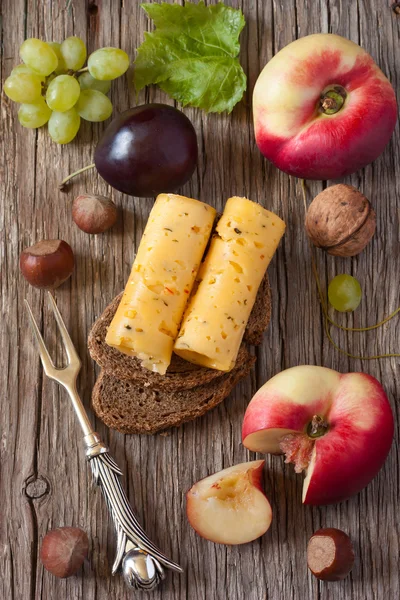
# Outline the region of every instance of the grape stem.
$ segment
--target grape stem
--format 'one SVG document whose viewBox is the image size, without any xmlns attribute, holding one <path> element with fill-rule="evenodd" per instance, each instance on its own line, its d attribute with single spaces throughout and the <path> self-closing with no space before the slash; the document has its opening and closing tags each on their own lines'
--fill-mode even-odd
<svg viewBox="0 0 400 600">
<path fill-rule="evenodd" d="M 338 324 L 329 317 L 328 310 L 328 306 L 322 290 L 322 286 L 319 278 L 314 251 L 311 241 L 308 239 L 310 248 L 312 268 L 313 274 L 316 282 L 318 293 L 324 316 L 325 326 L 325 332 L 330 343 L 341 353 L 351 358 L 362 360 L 369 360 L 396 357 L 400 357 L 400 353 L 391 353 L 369 356 L 357 356 L 347 352 L 338 346 L 333 340 L 331 334 L 331 329 L 330 325 L 338 328 L 344 331 L 355 332 L 367 332 L 379 328 L 388 322 L 400 312 L 400 306 L 388 316 L 376 324 L 366 327 L 359 328 L 347 327 Z M 307 213 L 307 189 L 305 179 L 300 179 L 305 213 Z"/>
<path fill-rule="evenodd" d="M 67 176 L 59 185 L 59 189 L 62 190 L 69 180 L 79 174 L 95 167 L 95 162 L 91 164 L 86 166 L 82 168 Z"/>
<path fill-rule="evenodd" d="M 88 66 L 85 67 L 80 69 L 76 71 L 75 70 L 75 74 L 82 73 L 88 71 Z"/>
</svg>

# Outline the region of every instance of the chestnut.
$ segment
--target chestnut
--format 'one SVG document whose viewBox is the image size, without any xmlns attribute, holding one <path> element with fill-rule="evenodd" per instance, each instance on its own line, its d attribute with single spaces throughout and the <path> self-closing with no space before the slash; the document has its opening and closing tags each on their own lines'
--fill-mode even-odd
<svg viewBox="0 0 400 600">
<path fill-rule="evenodd" d="M 87 535 L 83 530 L 73 527 L 61 527 L 48 532 L 43 539 L 40 551 L 40 559 L 45 569 L 56 577 L 65 578 L 72 576 L 79 570 L 88 554 L 89 541 Z"/>
<path fill-rule="evenodd" d="M 23 250 L 20 256 L 20 270 L 27 281 L 34 287 L 53 289 L 58 287 L 71 276 L 74 268 L 74 255 L 72 250 L 68 243 L 62 240 L 42 240 L 34 245 Z"/>
<path fill-rule="evenodd" d="M 317 531 L 309 540 L 307 550 L 307 561 L 308 567 L 317 578 L 324 581 L 338 581 L 344 579 L 350 572 L 353 567 L 355 555 L 352 542 L 346 533 L 336 528 L 325 528 Z"/>
<path fill-rule="evenodd" d="M 102 233 L 110 228 L 115 224 L 117 217 L 117 209 L 114 203 L 109 199 L 103 196 L 84 194 L 74 199 L 72 206 L 72 217 L 77 226 L 83 231 L 90 234 L 95 234 Z"/>
</svg>

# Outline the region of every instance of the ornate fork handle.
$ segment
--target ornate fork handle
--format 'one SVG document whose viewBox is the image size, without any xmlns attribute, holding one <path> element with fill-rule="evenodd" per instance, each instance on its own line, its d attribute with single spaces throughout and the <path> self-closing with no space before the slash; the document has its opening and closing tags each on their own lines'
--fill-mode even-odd
<svg viewBox="0 0 400 600">
<path fill-rule="evenodd" d="M 121 471 L 96 433 L 84 437 L 87 448 L 87 457 L 92 470 L 95 483 L 101 487 L 104 496 L 110 513 L 112 517 L 117 535 L 117 546 L 116 555 L 112 569 L 113 576 L 122 564 L 122 571 L 127 584 L 135 588 L 150 591 L 165 577 L 164 566 L 182 573 L 181 567 L 166 557 L 150 540 L 134 514 L 120 481 Z"/>
<path fill-rule="evenodd" d="M 81 367 L 81 361 L 52 295 L 48 293 L 49 301 L 63 340 L 68 360 L 67 366 L 58 369 L 54 364 L 47 349 L 28 302 L 25 300 L 29 318 L 37 344 L 41 361 L 46 375 L 64 387 L 68 393 L 83 432 L 86 449 L 86 456 L 90 463 L 95 481 L 102 489 L 117 532 L 117 552 L 111 574 L 116 573 L 122 562 L 122 570 L 126 583 L 131 587 L 148 591 L 153 590 L 164 576 L 164 566 L 182 573 L 181 567 L 166 557 L 149 539 L 133 513 L 119 479 L 122 473 L 118 466 L 109 454 L 108 449 L 101 441 L 99 436 L 94 431 L 76 388 L 76 380 Z"/>
</svg>

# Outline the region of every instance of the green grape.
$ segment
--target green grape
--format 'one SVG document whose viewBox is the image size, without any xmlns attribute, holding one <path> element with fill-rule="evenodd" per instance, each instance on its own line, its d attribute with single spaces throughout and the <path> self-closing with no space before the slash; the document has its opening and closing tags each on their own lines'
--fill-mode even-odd
<svg viewBox="0 0 400 600">
<path fill-rule="evenodd" d="M 58 76 L 54 73 L 51 74 L 45 78 L 45 90 L 46 88 L 46 91 L 50 84 L 50 83 Z"/>
<path fill-rule="evenodd" d="M 99 122 L 108 119 L 112 113 L 113 107 L 109 98 L 102 93 L 96 90 L 83 90 L 76 105 L 76 109 L 81 118 L 93 122 Z"/>
<path fill-rule="evenodd" d="M 36 72 L 46 76 L 53 72 L 58 67 L 58 61 L 56 53 L 54 51 L 47 43 L 35 38 L 31 38 L 24 41 L 20 48 L 20 56 L 23 62 Z"/>
<path fill-rule="evenodd" d="M 94 52 L 89 56 L 88 63 L 88 68 L 90 73 L 95 79 L 103 81 L 106 80 L 112 80 L 120 76 L 126 72 L 130 63 L 128 55 L 123 51 L 117 48 L 107 47 Z"/>
<path fill-rule="evenodd" d="M 36 75 L 44 84 L 46 77 L 36 72 L 28 66 L 23 63 L 19 65 L 18 65 L 12 69 L 11 74 L 11 75 L 15 75 L 21 73 L 25 73 L 32 74 Z"/>
<path fill-rule="evenodd" d="M 349 275 L 343 274 L 333 278 L 328 287 L 328 296 L 330 304 L 337 310 L 341 312 L 352 312 L 359 306 L 362 296 L 362 291 L 359 282 L 353 277 Z"/>
<path fill-rule="evenodd" d="M 39 102 L 32 104 L 22 104 L 18 112 L 18 119 L 20 123 L 23 127 L 30 128 L 39 128 L 49 121 L 52 111 L 48 106 L 43 98 L 40 98 Z"/>
<path fill-rule="evenodd" d="M 60 50 L 62 56 L 67 69 L 70 69 L 74 71 L 78 70 L 82 68 L 86 60 L 87 53 L 85 44 L 81 38 L 75 36 L 71 36 L 64 40 L 61 45 Z"/>
<path fill-rule="evenodd" d="M 61 44 L 57 42 L 48 42 L 48 45 L 52 48 L 56 55 L 58 60 L 58 65 L 56 69 L 55 70 L 56 75 L 63 74 L 65 74 L 68 70 L 61 52 Z"/>
<path fill-rule="evenodd" d="M 73 76 L 67 75 L 59 75 L 52 80 L 47 89 L 46 96 L 46 101 L 48 105 L 53 111 L 64 112 L 72 108 L 78 100 L 80 93 L 80 87 L 78 82 Z"/>
<path fill-rule="evenodd" d="M 65 112 L 53 112 L 48 123 L 48 130 L 51 137 L 56 143 L 62 144 L 66 144 L 72 141 L 78 132 L 80 125 L 80 118 L 74 107 Z"/>
<path fill-rule="evenodd" d="M 103 93 L 103 94 L 107 94 L 111 87 L 111 81 L 101 81 L 96 79 L 87 71 L 83 72 L 78 78 L 79 83 L 82 90 L 91 89 L 96 90 Z"/>
<path fill-rule="evenodd" d="M 40 77 L 32 73 L 25 73 L 21 72 L 10 76 L 6 80 L 4 84 L 4 91 L 9 98 L 15 102 L 22 103 L 34 103 L 41 97 L 42 85 Z"/>
</svg>

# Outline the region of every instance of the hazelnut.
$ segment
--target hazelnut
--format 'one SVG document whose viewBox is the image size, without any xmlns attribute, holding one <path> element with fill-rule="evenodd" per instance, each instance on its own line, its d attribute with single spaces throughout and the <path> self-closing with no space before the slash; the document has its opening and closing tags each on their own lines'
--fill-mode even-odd
<svg viewBox="0 0 400 600">
<path fill-rule="evenodd" d="M 338 529 L 333 528 L 319 529 L 309 540 L 307 550 L 307 559 L 308 567 L 311 571 L 318 579 L 326 581 L 338 581 L 343 579 L 349 574 L 353 567 L 354 561 L 354 551 L 352 543 L 348 535 L 344 532 Z"/>
<path fill-rule="evenodd" d="M 72 210 L 72 217 L 77 226 L 83 231 L 90 234 L 96 234 L 101 233 L 109 229 L 115 224 L 117 217 L 117 209 L 114 203 L 109 199 L 105 197 L 85 194 L 79 196 L 73 201 Z"/>
<path fill-rule="evenodd" d="M 398 1 L 394 1 L 396 2 L 392 3 L 391 7 L 395 14 L 400 15 L 400 2 Z"/>
<path fill-rule="evenodd" d="M 307 212 L 305 225 L 308 236 L 314 245 L 325 250 L 332 255 L 346 257 L 358 255 L 366 246 L 374 235 L 376 224 L 376 215 L 369 201 L 362 193 L 352 186 L 343 184 L 337 184 L 326 189 L 314 198 Z"/>
<path fill-rule="evenodd" d="M 53 289 L 58 287 L 71 276 L 74 268 L 74 257 L 73 252 L 69 244 L 62 240 L 43 240 L 30 247 L 23 250 L 20 256 L 20 269 L 24 277 L 32 286 L 40 288 L 48 288 Z"/>
<path fill-rule="evenodd" d="M 71 527 L 62 527 L 53 530 L 47 533 L 42 542 L 40 553 L 40 558 L 44 568 L 54 575 L 55 577 L 66 578 L 76 573 L 82 565 L 88 553 L 89 541 L 86 533 L 82 529 Z"/>
</svg>

